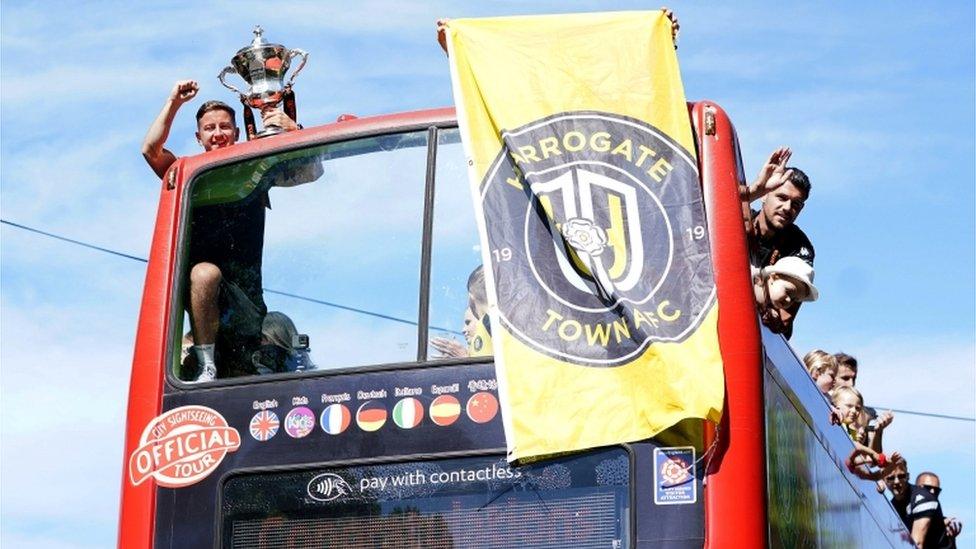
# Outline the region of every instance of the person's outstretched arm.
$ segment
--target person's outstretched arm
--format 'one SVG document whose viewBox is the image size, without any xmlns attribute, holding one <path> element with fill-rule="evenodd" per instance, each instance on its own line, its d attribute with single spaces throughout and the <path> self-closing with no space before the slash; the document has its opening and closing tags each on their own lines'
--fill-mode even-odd
<svg viewBox="0 0 976 549">
<path fill-rule="evenodd" d="M 192 80 L 181 80 L 176 83 L 170 93 L 159 114 L 150 127 L 145 137 L 142 147 L 143 157 L 158 176 L 162 177 L 176 159 L 175 155 L 164 147 L 176 114 L 181 106 L 195 97 L 198 91 L 198 84 Z"/>
<path fill-rule="evenodd" d="M 892 423 L 894 416 L 893 412 L 889 410 L 878 415 L 874 431 L 869 434 L 870 440 L 869 446 L 877 452 L 882 452 L 882 441 L 884 429 Z"/>
</svg>

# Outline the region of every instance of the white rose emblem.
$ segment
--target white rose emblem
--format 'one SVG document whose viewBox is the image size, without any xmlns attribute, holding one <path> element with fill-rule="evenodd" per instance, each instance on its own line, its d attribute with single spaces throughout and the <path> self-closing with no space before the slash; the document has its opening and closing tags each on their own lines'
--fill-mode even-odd
<svg viewBox="0 0 976 549">
<path fill-rule="evenodd" d="M 661 472 L 664 479 L 671 485 L 677 484 L 684 480 L 689 476 L 688 467 L 682 460 L 669 459 L 662 465 Z"/>
<path fill-rule="evenodd" d="M 582 218 L 572 218 L 563 223 L 561 230 L 563 236 L 570 246 L 578 251 L 587 253 L 591 256 L 599 256 L 605 249 L 608 240 L 605 231 L 601 227 L 594 225 L 592 221 Z"/>
</svg>

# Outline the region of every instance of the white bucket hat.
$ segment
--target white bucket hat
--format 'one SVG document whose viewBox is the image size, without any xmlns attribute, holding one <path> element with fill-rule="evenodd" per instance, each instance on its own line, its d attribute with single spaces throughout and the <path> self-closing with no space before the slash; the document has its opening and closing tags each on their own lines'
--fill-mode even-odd
<svg viewBox="0 0 976 549">
<path fill-rule="evenodd" d="M 771 274 L 777 274 L 788 277 L 807 287 L 807 295 L 800 301 L 816 301 L 819 296 L 818 289 L 813 285 L 814 274 L 814 270 L 812 266 L 801 258 L 793 256 L 788 256 L 780 259 L 772 266 L 768 266 L 763 269 L 763 273 L 767 276 Z"/>
</svg>

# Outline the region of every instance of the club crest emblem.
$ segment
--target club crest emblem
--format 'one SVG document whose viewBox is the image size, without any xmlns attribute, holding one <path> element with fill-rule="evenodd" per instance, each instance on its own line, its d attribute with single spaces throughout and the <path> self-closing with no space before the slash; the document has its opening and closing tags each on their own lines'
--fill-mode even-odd
<svg viewBox="0 0 976 549">
<path fill-rule="evenodd" d="M 714 282 L 697 165 L 692 155 L 656 128 L 642 121 L 607 113 L 581 112 L 555 115 L 501 134 L 505 147 L 487 173 L 480 189 L 500 320 L 510 333 L 536 350 L 569 362 L 591 366 L 621 366 L 638 357 L 654 342 L 681 342 L 692 333 L 714 302 Z"/>
</svg>

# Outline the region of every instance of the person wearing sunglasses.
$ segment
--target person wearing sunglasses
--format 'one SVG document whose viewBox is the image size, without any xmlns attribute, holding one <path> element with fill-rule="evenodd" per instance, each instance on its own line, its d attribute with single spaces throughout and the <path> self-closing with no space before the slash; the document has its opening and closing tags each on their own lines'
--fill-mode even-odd
<svg viewBox="0 0 976 549">
<path fill-rule="evenodd" d="M 929 472 L 922 472 L 916 478 L 915 485 L 924 490 L 928 490 L 937 500 L 942 490 L 939 477 L 935 473 Z M 942 541 L 943 545 L 936 546 L 956 548 L 955 540 L 961 532 L 962 528 L 962 523 L 955 517 L 944 517 L 945 531 L 945 535 Z"/>
<path fill-rule="evenodd" d="M 915 484 L 909 483 L 909 475 L 906 461 L 902 460 L 891 469 L 884 478 L 885 484 L 892 494 L 891 502 L 894 508 L 911 534 L 911 538 L 918 547 L 926 549 L 935 548 L 955 548 L 955 536 L 948 533 L 946 523 L 937 495 L 941 490 L 936 479 L 935 484 L 931 483 L 932 472 L 920 474 Z"/>
</svg>

